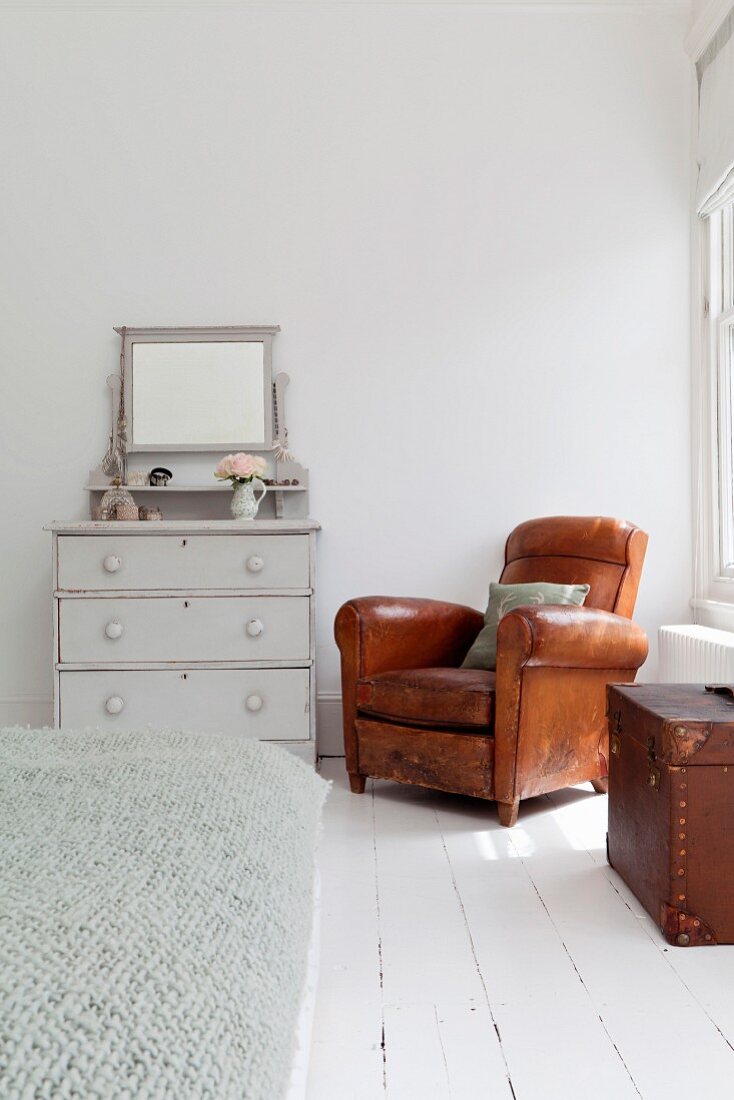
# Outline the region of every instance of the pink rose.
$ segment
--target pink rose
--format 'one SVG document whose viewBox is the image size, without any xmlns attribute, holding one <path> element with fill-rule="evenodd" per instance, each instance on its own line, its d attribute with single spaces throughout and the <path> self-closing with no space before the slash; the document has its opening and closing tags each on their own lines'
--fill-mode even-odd
<svg viewBox="0 0 734 1100">
<path fill-rule="evenodd" d="M 220 461 L 215 470 L 215 477 L 222 479 L 250 479 L 254 477 L 263 477 L 267 472 L 267 461 L 260 456 L 248 454 L 240 452 L 240 453 L 228 455 Z"/>
<path fill-rule="evenodd" d="M 214 477 L 221 479 L 227 479 L 232 476 L 231 469 L 231 461 L 234 456 L 232 455 L 228 455 L 221 459 L 214 472 Z"/>
<path fill-rule="evenodd" d="M 231 468 L 232 476 L 240 478 L 248 478 L 255 475 L 255 465 L 252 454 L 238 453 L 231 458 Z"/>
</svg>

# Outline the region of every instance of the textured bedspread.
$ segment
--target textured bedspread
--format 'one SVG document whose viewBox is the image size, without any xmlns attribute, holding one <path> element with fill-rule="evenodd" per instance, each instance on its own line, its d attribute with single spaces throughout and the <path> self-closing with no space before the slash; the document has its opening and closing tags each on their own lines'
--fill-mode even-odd
<svg viewBox="0 0 734 1100">
<path fill-rule="evenodd" d="M 306 766 L 278 747 L 225 737 L 174 732 L 107 733 L 0 730 L 0 1093 L 1 1097 L 169 1100 L 278 1100 L 286 1092 L 311 928 L 315 845 L 326 784 Z"/>
</svg>

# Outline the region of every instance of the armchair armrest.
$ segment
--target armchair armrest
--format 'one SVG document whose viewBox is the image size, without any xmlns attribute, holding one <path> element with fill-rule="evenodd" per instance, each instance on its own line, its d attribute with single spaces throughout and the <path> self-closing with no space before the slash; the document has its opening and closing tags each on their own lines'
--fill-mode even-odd
<svg viewBox="0 0 734 1100">
<path fill-rule="evenodd" d="M 573 606 L 535 606 L 515 608 L 500 620 L 497 645 L 498 665 L 503 656 L 524 665 L 563 668 L 606 669 L 638 669 L 647 658 L 648 644 L 645 632 L 628 618 L 598 609 Z"/>
<path fill-rule="evenodd" d="M 350 600 L 340 608 L 335 621 L 335 638 L 342 655 L 342 663 L 346 660 L 356 677 L 392 670 L 433 667 L 458 667 L 483 625 L 483 615 L 474 609 L 462 605 L 425 599 L 376 596 Z"/>
<path fill-rule="evenodd" d="M 645 631 L 623 616 L 591 608 L 571 606 L 536 606 L 516 608 L 501 619 L 498 629 L 495 729 L 495 797 L 516 808 L 518 799 L 606 775 L 607 759 L 606 684 L 614 681 L 631 682 L 646 658 L 648 647 Z"/>
<path fill-rule="evenodd" d="M 483 625 L 483 614 L 466 606 L 432 600 L 376 596 L 351 600 L 344 604 L 337 613 L 334 629 L 336 641 L 341 654 L 342 702 L 346 764 L 350 775 L 358 773 L 357 743 L 354 725 L 357 717 L 356 682 L 362 676 L 391 670 L 437 667 L 458 667 Z"/>
</svg>

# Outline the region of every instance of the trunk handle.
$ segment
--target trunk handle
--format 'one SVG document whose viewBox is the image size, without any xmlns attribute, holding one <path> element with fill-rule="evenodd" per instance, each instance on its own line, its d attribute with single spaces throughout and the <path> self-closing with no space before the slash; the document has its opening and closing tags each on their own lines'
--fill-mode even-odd
<svg viewBox="0 0 734 1100">
<path fill-rule="evenodd" d="M 705 684 L 705 691 L 707 692 L 717 694 L 734 703 L 734 685 L 722 684 Z"/>
</svg>

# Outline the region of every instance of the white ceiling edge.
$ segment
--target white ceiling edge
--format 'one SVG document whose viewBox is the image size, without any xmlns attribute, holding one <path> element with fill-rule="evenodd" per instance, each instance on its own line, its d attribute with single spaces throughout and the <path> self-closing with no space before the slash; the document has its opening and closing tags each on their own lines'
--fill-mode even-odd
<svg viewBox="0 0 734 1100">
<path fill-rule="evenodd" d="M 291 8 L 394 7 L 477 9 L 491 9 L 510 11 L 549 9 L 567 12 L 582 9 L 600 10 L 607 12 L 618 10 L 691 10 L 691 0 L 0 0 L 0 11 L 74 13 L 113 11 L 125 12 L 199 10 Z M 728 7 L 734 0 L 725 0 Z M 717 4 L 720 0 L 711 0 L 711 4 Z"/>
<path fill-rule="evenodd" d="M 693 61 L 697 62 L 703 54 L 734 5 L 733 0 L 709 0 L 694 23 L 685 39 L 685 49 Z"/>
</svg>

